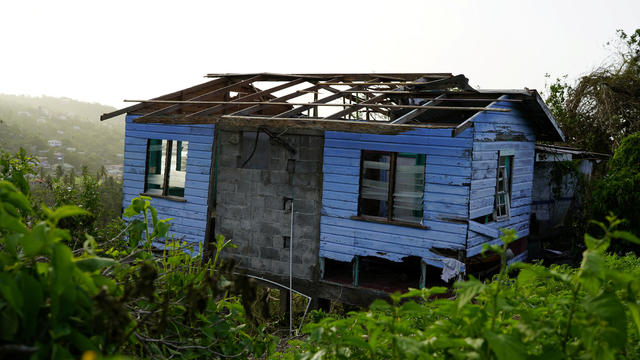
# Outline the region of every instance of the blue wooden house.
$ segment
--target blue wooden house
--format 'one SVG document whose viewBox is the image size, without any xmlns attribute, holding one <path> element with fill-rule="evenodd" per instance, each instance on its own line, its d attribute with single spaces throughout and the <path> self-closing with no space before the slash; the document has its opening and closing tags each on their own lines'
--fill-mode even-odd
<svg viewBox="0 0 640 360">
<path fill-rule="evenodd" d="M 520 239 L 511 245 L 513 260 L 525 259 L 531 204 L 536 141 L 564 141 L 562 133 L 536 90 L 475 90 L 464 76 L 442 73 L 392 74 L 208 74 L 212 81 L 149 100 L 135 100 L 135 105 L 102 116 L 102 120 L 126 113 L 123 207 L 140 194 L 150 195 L 160 216 L 173 218 L 172 234 L 193 243 L 208 244 L 217 233 L 233 239 L 239 248 L 226 254 L 248 272 L 278 282 L 292 276 L 296 287 L 320 297 L 349 300 L 365 287 L 388 291 L 409 287 L 434 285 L 461 272 L 481 272 L 487 259 L 480 255 L 484 243 L 499 243 L 500 228 L 515 228 Z"/>
</svg>

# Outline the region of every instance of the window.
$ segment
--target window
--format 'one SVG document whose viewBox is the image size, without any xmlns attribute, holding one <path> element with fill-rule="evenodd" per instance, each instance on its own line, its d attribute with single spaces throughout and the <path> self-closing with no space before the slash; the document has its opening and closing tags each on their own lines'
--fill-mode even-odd
<svg viewBox="0 0 640 360">
<path fill-rule="evenodd" d="M 377 218 L 381 220 L 414 223 L 421 223 L 423 216 L 423 206 L 425 163 L 426 156 L 421 154 L 384 152 L 376 151 L 362 151 L 361 180 L 359 203 L 359 216 Z"/>
<path fill-rule="evenodd" d="M 507 155 L 503 150 L 498 157 L 498 165 L 495 200 L 494 219 L 497 221 L 508 219 L 510 215 L 511 191 L 512 179 L 513 155 Z"/>
<path fill-rule="evenodd" d="M 145 193 L 150 195 L 165 196 L 184 197 L 185 179 L 186 173 L 188 146 L 188 142 L 184 141 L 149 139 L 147 147 L 147 166 L 145 186 Z"/>
<path fill-rule="evenodd" d="M 270 138 L 268 134 L 262 131 L 254 132 L 256 131 L 242 131 L 242 161 L 241 168 L 268 170 L 269 169 L 270 155 Z"/>
</svg>

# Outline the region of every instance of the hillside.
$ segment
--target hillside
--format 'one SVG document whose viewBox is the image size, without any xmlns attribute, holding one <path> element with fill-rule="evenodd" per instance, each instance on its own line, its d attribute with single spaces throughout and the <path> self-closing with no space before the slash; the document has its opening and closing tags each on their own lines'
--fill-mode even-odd
<svg viewBox="0 0 640 360">
<path fill-rule="evenodd" d="M 78 172 L 85 164 L 92 173 L 104 165 L 114 176 L 118 174 L 123 162 L 124 132 L 124 118 L 120 117 L 104 122 L 99 122 L 99 115 L 116 109 L 96 103 L 82 102 L 66 98 L 17 96 L 0 94 L 0 148 L 6 151 L 14 152 L 21 147 L 39 158 L 42 167 L 46 170 L 54 170 L 59 164 L 68 170 L 73 166 Z"/>
</svg>

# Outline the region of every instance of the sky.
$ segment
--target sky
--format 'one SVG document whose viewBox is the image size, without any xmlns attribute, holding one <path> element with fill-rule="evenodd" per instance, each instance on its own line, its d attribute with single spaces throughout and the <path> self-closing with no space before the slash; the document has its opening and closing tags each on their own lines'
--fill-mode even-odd
<svg viewBox="0 0 640 360">
<path fill-rule="evenodd" d="M 0 2 L 0 93 L 67 97 L 119 107 L 129 106 L 122 100 L 152 98 L 206 81 L 203 76 L 208 73 L 276 72 L 283 73 L 371 72 L 447 72 L 466 75 L 472 86 L 488 89 L 520 88 L 545 89 L 545 73 L 555 77 L 567 74 L 573 80 L 602 63 L 610 53 L 604 44 L 614 39 L 616 28 L 631 32 L 640 26 L 640 1 L 483 0 L 388 1 L 277 1 L 139 1 L 129 0 L 90 1 L 44 1 L 23 0 Z"/>
</svg>

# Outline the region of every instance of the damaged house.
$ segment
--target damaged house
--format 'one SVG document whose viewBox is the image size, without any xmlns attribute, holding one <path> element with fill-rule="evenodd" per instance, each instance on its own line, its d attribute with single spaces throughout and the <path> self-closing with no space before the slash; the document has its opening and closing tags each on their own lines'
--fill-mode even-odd
<svg viewBox="0 0 640 360">
<path fill-rule="evenodd" d="M 357 303 L 363 292 L 389 291 L 439 284 L 461 272 L 476 273 L 488 266 L 480 254 L 484 243 L 499 243 L 500 228 L 514 228 L 520 238 L 511 245 L 514 260 L 526 258 L 531 210 L 536 141 L 563 141 L 563 135 L 536 90 L 478 90 L 469 86 L 466 77 L 444 73 L 332 74 L 210 74 L 211 81 L 149 100 L 131 100 L 138 104 L 101 116 L 102 120 L 127 113 L 124 164 L 124 206 L 141 194 L 151 196 L 160 217 L 173 217 L 171 232 L 177 237 L 206 246 L 219 233 L 232 240 L 239 247 L 227 252 L 245 272 L 278 282 L 287 282 L 291 271 L 294 288 L 315 297 Z"/>
</svg>

